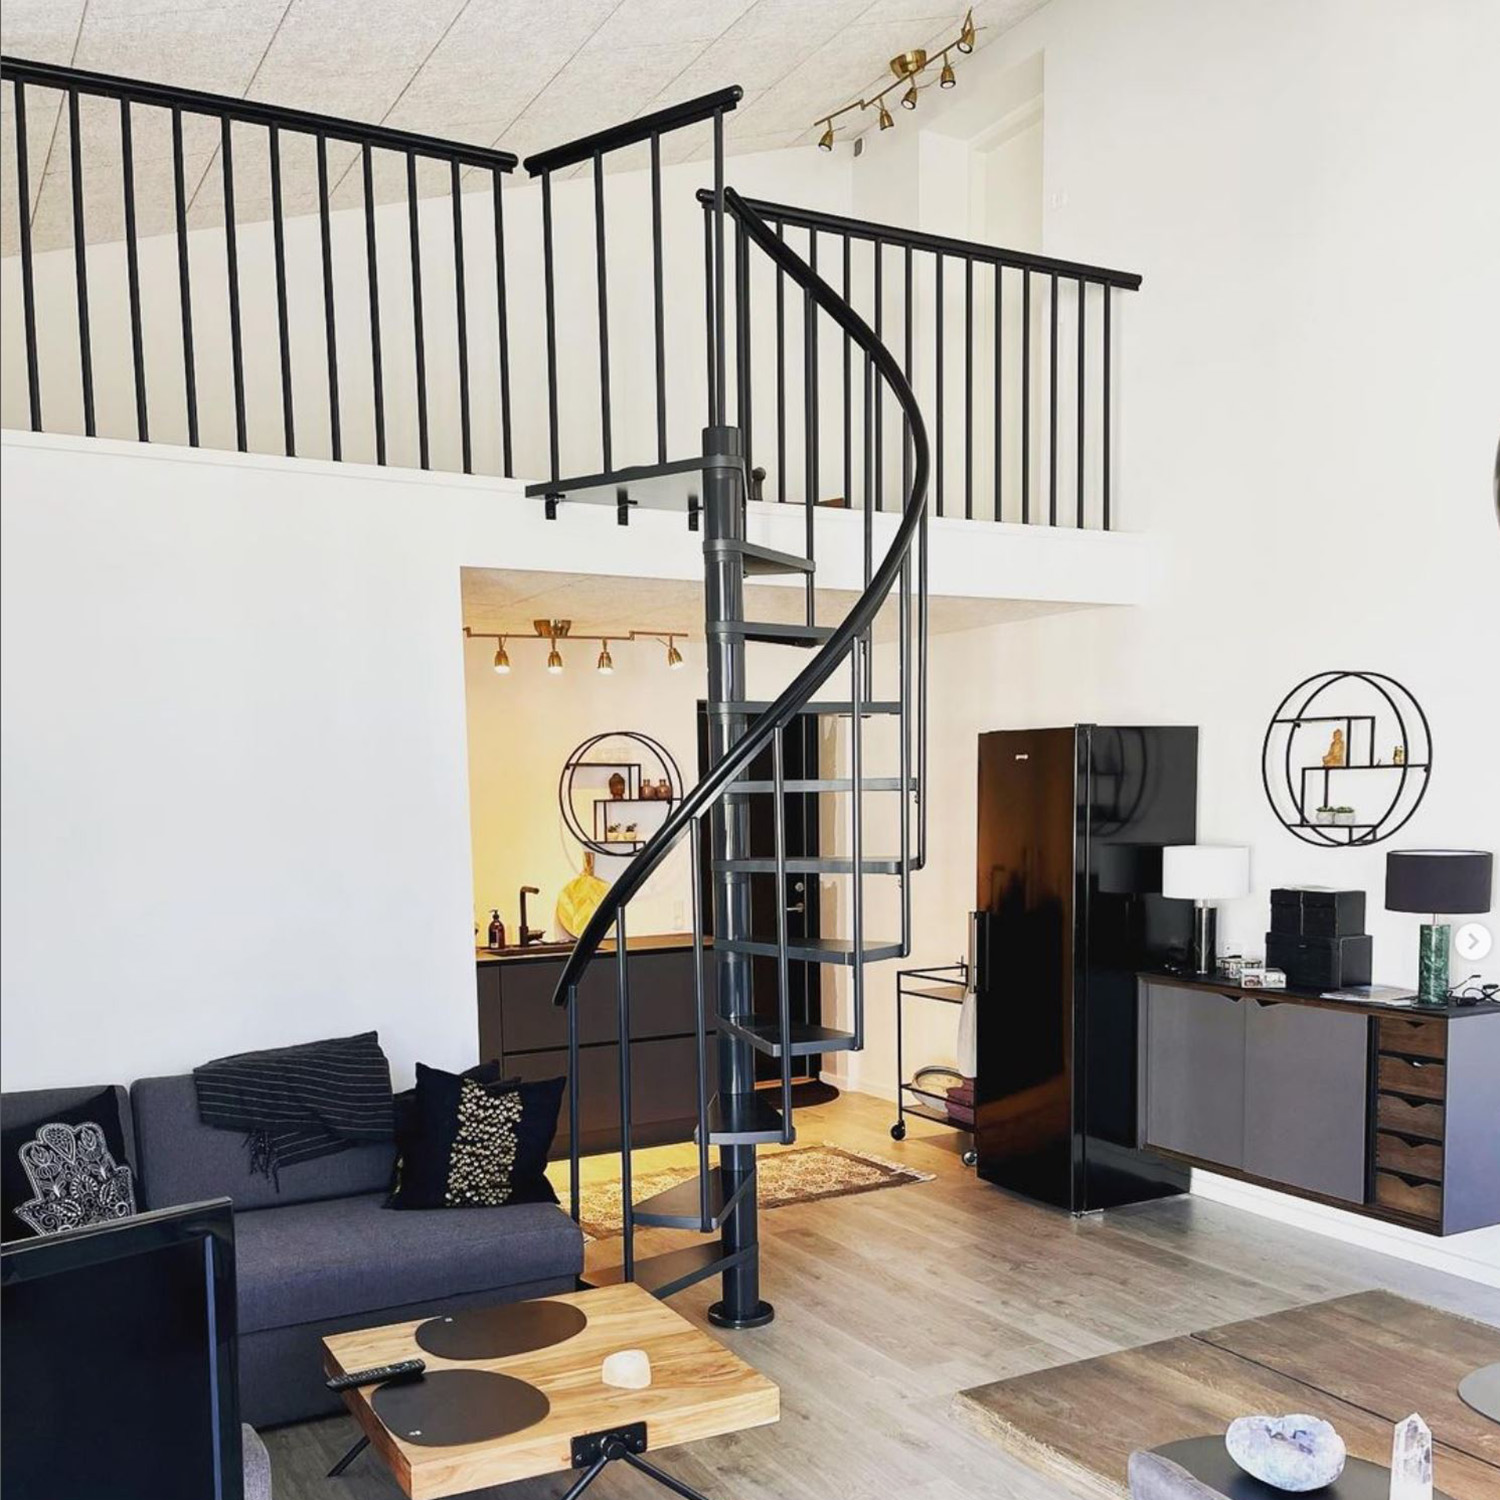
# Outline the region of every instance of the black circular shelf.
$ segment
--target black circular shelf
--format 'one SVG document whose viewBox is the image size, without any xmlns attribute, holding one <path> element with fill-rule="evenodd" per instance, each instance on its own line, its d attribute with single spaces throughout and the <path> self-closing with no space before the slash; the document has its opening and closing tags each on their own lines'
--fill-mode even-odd
<svg viewBox="0 0 1500 1500">
<path fill-rule="evenodd" d="M 669 751 L 657 740 L 639 731 L 617 730 L 596 734 L 576 747 L 566 759 L 559 781 L 558 795 L 559 809 L 568 832 L 587 849 L 606 856 L 630 857 L 646 845 L 656 824 L 635 839 L 607 839 L 607 809 L 619 809 L 622 820 L 627 816 L 626 809 L 665 808 L 667 816 L 684 795 L 681 771 Z M 605 773 L 620 774 L 626 794 L 623 798 L 597 797 L 583 803 L 595 825 L 590 829 L 581 817 L 577 793 L 588 788 L 589 777 L 604 777 Z M 667 781 L 670 797 L 644 797 L 640 794 L 645 783 L 654 785 Z M 602 829 L 598 823 L 600 808 L 606 809 L 606 823 Z M 593 786 L 607 784 L 607 777 Z"/>
<path fill-rule="evenodd" d="M 1284 697 L 1267 725 L 1262 748 L 1262 777 L 1265 794 L 1280 823 L 1299 840 L 1318 847 L 1339 848 L 1367 846 L 1390 838 L 1410 820 L 1427 792 L 1433 760 L 1432 736 L 1426 715 L 1410 691 L 1386 674 L 1364 671 L 1327 671 L 1308 677 Z M 1320 806 L 1349 806 L 1356 809 L 1350 822 L 1318 822 L 1317 811 Z M 1335 730 L 1344 733 L 1345 764 L 1338 766 L 1322 765 Z"/>
</svg>

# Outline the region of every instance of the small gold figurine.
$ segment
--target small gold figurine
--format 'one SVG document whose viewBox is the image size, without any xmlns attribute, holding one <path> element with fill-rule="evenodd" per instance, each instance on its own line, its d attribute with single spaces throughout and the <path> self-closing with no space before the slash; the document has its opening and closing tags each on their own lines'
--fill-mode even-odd
<svg viewBox="0 0 1500 1500">
<path fill-rule="evenodd" d="M 1401 744 L 1397 744 L 1393 751 L 1392 764 L 1396 766 L 1401 766 L 1405 764 L 1405 746 Z"/>
<path fill-rule="evenodd" d="M 1334 728 L 1330 745 L 1322 760 L 1322 764 L 1325 768 L 1340 767 L 1346 764 L 1346 749 L 1344 732 L 1342 728 Z"/>
</svg>

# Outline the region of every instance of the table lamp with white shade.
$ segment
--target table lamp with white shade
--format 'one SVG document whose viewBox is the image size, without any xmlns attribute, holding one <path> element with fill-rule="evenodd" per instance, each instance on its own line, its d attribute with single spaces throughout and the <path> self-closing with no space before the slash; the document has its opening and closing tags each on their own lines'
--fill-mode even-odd
<svg viewBox="0 0 1500 1500">
<path fill-rule="evenodd" d="M 1212 902 L 1239 898 L 1248 894 L 1250 887 L 1250 852 L 1248 847 L 1198 844 L 1166 847 L 1163 851 L 1162 892 L 1165 897 L 1192 900 L 1195 904 L 1194 927 L 1191 960 L 1194 971 L 1199 974 L 1211 974 L 1217 967 L 1216 909 Z"/>
</svg>

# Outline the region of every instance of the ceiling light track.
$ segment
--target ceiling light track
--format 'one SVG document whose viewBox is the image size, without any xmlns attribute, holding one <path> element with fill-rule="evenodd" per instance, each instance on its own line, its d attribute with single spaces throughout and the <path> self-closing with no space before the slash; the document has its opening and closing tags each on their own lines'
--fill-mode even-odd
<svg viewBox="0 0 1500 1500">
<path fill-rule="evenodd" d="M 533 637 L 528 637 L 522 632 L 483 632 L 464 626 L 465 639 L 494 640 L 497 648 L 493 660 L 493 669 L 497 675 L 510 675 L 511 663 L 506 647 L 507 640 L 535 638 L 546 641 L 549 647 L 545 665 L 549 675 L 560 675 L 566 669 L 559 643 L 586 642 L 601 645 L 595 668 L 600 675 L 613 675 L 614 661 L 609 645 L 649 640 L 666 647 L 666 666 L 673 671 L 683 667 L 685 659 L 675 643 L 690 636 L 687 631 L 662 631 L 634 628 L 608 635 L 585 635 L 574 632 L 570 619 L 538 619 L 533 621 Z"/>
<path fill-rule="evenodd" d="M 820 149 L 831 152 L 836 145 L 838 128 L 835 122 L 851 112 L 875 110 L 877 127 L 882 131 L 893 128 L 895 121 L 886 102 L 886 95 L 899 90 L 901 107 L 914 112 L 920 101 L 920 90 L 931 86 L 933 80 L 922 81 L 927 71 L 940 64 L 936 84 L 944 90 L 956 87 L 957 79 L 953 63 L 953 54 L 968 55 L 975 50 L 977 31 L 971 9 L 966 15 L 958 34 L 950 43 L 931 52 L 924 48 L 909 49 L 890 59 L 889 68 L 894 80 L 867 97 L 862 96 L 820 118 L 812 128 L 823 127 L 817 143 Z M 864 130 L 861 126 L 852 133 L 857 136 Z"/>
</svg>

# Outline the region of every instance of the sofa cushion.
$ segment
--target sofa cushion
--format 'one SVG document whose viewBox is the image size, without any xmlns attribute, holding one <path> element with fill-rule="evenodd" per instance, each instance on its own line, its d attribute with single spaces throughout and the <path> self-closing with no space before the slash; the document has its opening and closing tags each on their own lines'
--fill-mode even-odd
<svg viewBox="0 0 1500 1500">
<path fill-rule="evenodd" d="M 242 1333 L 371 1312 L 411 1303 L 561 1276 L 576 1276 L 582 1269 L 582 1236 L 576 1224 L 554 1205 L 522 1204 L 463 1211 L 393 1212 L 382 1207 L 382 1193 L 235 1213 L 239 1327 Z"/>
<path fill-rule="evenodd" d="M 300 1203 L 386 1189 L 391 1181 L 395 1150 L 393 1142 L 362 1144 L 336 1154 L 282 1168 L 275 1183 L 251 1170 L 246 1135 L 203 1125 L 199 1118 L 195 1085 L 191 1075 L 142 1079 L 132 1085 L 131 1095 L 140 1160 L 140 1183 L 146 1207 L 155 1209 L 228 1195 L 237 1211 Z"/>
</svg>

